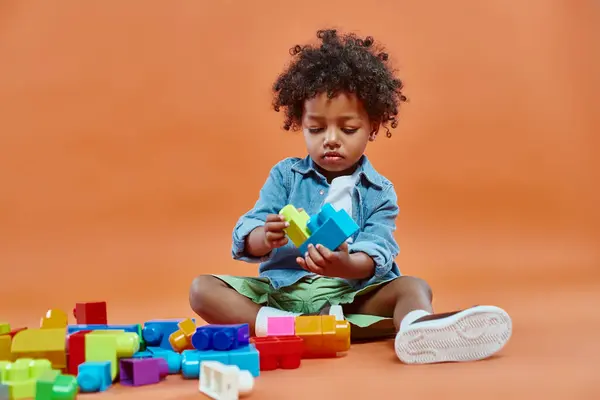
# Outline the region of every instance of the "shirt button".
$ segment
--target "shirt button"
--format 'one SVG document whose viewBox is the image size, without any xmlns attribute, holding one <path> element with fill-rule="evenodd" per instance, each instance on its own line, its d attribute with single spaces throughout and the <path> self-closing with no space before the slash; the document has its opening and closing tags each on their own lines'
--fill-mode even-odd
<svg viewBox="0 0 600 400">
<path fill-rule="evenodd" d="M 325 194 L 324 193 L 324 190 L 320 190 L 319 193 L 321 195 Z"/>
</svg>

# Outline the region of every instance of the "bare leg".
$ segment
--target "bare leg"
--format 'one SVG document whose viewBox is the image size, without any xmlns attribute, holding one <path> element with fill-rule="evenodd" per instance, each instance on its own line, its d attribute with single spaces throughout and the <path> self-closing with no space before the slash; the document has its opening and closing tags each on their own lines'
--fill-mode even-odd
<svg viewBox="0 0 600 400">
<path fill-rule="evenodd" d="M 403 318 L 410 312 L 416 310 L 422 310 L 433 313 L 432 300 L 432 292 L 428 284 L 421 279 L 408 276 L 402 276 L 389 283 L 380 289 L 374 292 L 358 298 L 357 301 L 344 307 L 346 313 L 352 313 L 374 315 L 385 317 L 393 317 L 396 330 L 399 330 Z"/>
<path fill-rule="evenodd" d="M 246 297 L 238 293 L 221 280 L 211 275 L 201 275 L 194 279 L 190 289 L 189 298 L 191 309 L 209 324 L 232 324 L 249 323 L 250 334 L 254 336 L 256 317 L 261 306 L 255 303 Z"/>
</svg>

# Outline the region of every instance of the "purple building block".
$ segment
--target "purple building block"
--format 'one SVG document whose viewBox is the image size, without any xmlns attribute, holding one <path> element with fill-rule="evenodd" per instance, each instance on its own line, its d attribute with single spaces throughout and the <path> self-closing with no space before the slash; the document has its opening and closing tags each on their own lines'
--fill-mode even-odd
<svg viewBox="0 0 600 400">
<path fill-rule="evenodd" d="M 192 344 L 196 350 L 211 350 L 226 351 L 235 349 L 249 345 L 249 328 L 248 324 L 239 324 L 237 325 L 206 325 L 198 327 L 192 337 Z"/>
<path fill-rule="evenodd" d="M 168 375 L 169 369 L 167 361 L 163 358 L 129 358 L 120 360 L 120 384 L 127 386 L 137 386 L 153 384 L 157 383 Z"/>
</svg>

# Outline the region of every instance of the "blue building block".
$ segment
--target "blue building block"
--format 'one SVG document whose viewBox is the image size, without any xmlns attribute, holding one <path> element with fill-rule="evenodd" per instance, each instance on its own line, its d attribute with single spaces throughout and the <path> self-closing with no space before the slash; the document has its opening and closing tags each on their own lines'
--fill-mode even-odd
<svg viewBox="0 0 600 400">
<path fill-rule="evenodd" d="M 196 350 L 211 350 L 226 351 L 246 346 L 249 344 L 249 324 L 223 325 L 214 325 L 206 325 L 198 327 L 192 337 L 192 344 Z"/>
<path fill-rule="evenodd" d="M 259 353 L 254 344 L 250 344 L 250 345 L 240 348 L 232 350 L 228 352 L 229 356 L 229 364 L 238 366 L 242 370 L 248 370 L 254 377 L 258 377 L 260 374 L 260 364 Z"/>
<path fill-rule="evenodd" d="M 5 384 L 1 383 L 0 384 L 0 400 L 8 400 L 9 398 L 9 386 Z"/>
<path fill-rule="evenodd" d="M 113 325 L 90 324 L 92 325 L 77 324 L 79 325 L 68 325 L 67 330 L 67 334 L 71 334 L 79 331 L 86 330 L 122 330 L 126 332 L 130 332 L 139 334 L 141 330 L 140 324 Z"/>
<path fill-rule="evenodd" d="M 151 355 L 151 357 L 156 358 L 160 357 L 166 360 L 168 365 L 169 374 L 178 374 L 181 369 L 182 358 L 181 354 L 172 350 L 168 350 L 158 347 L 148 347 L 147 350 Z"/>
<path fill-rule="evenodd" d="M 143 351 L 139 351 L 133 354 L 132 358 L 152 358 L 154 357 L 152 352 L 147 350 Z"/>
<path fill-rule="evenodd" d="M 299 247 L 300 254 L 304 254 L 307 252 L 309 243 L 315 245 L 320 244 L 333 252 L 346 240 L 358 231 L 359 227 L 343 208 L 337 212 L 331 204 L 326 203 L 317 214 L 313 215 L 309 220 L 307 226 L 312 235 Z"/>
<path fill-rule="evenodd" d="M 181 373 L 182 377 L 186 379 L 198 379 L 200 372 L 200 363 L 203 361 L 217 361 L 227 365 L 229 362 L 229 356 L 228 352 L 209 350 L 205 351 L 191 350 L 185 350 L 182 352 Z"/>
<path fill-rule="evenodd" d="M 173 348 L 169 341 L 169 336 L 175 331 L 179 330 L 178 323 L 185 319 L 171 319 L 169 320 L 154 320 L 145 322 L 142 331 L 142 337 L 148 347 L 159 347 L 168 350 L 173 350 Z M 191 320 L 195 323 L 194 319 Z"/>
<path fill-rule="evenodd" d="M 77 383 L 81 392 L 102 392 L 108 389 L 112 385 L 111 366 L 111 361 L 93 362 L 88 361 L 81 364 L 78 367 Z"/>
</svg>

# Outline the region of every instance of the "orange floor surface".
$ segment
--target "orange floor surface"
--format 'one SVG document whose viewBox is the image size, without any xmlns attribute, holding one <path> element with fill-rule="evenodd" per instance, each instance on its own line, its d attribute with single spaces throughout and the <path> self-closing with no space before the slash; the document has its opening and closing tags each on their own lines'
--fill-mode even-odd
<svg viewBox="0 0 600 400">
<path fill-rule="evenodd" d="M 402 249 L 397 261 L 403 274 L 420 276 L 433 286 L 436 311 L 446 311 L 475 304 L 493 304 L 505 308 L 514 319 L 513 338 L 498 356 L 484 362 L 406 367 L 398 362 L 389 342 L 354 345 L 344 359 L 304 361 L 299 370 L 265 372 L 257 381 L 253 399 L 599 399 L 600 321 L 600 179 L 598 94 L 600 90 L 600 9 L 595 1 L 562 2 L 507 0 L 408 1 L 305 0 L 295 5 L 278 1 L 65 1 L 58 2 L 2 0 L 0 12 L 0 321 L 34 328 L 49 307 L 70 311 L 76 302 L 106 300 L 111 323 L 140 323 L 154 318 L 194 317 L 188 305 L 188 288 L 195 275 L 209 273 L 256 275 L 257 267 L 231 260 L 231 232 L 239 216 L 253 205 L 272 165 L 286 156 L 305 156 L 302 134 L 282 131 L 283 115 L 271 110 L 270 86 L 289 59 L 289 47 L 315 39 L 316 30 L 328 26 L 372 36 L 386 46 L 410 101 L 401 107 L 399 125 L 389 140 L 383 132 L 366 150 L 375 167 L 395 184 L 400 208 L 396 237 Z M 102 399 L 201 399 L 196 383 L 173 376 L 160 384 L 141 388 L 112 387 L 107 393 L 81 396 Z"/>
</svg>

